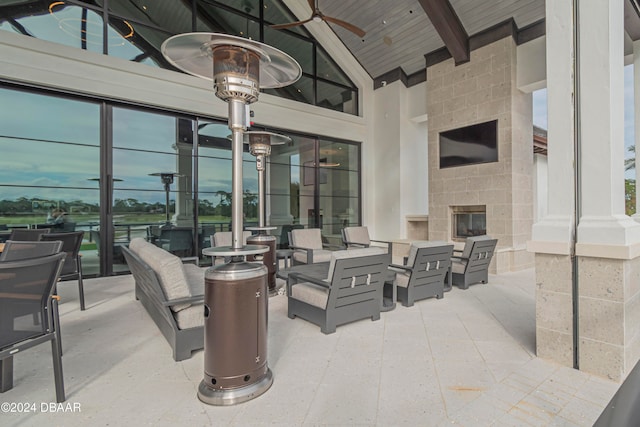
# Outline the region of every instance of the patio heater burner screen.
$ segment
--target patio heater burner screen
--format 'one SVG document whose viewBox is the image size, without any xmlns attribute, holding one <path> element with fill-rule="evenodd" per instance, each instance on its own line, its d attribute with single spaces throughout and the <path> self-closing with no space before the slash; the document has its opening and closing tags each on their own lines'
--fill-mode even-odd
<svg viewBox="0 0 640 427">
<path fill-rule="evenodd" d="M 212 48 L 214 81 L 217 97 L 224 100 L 235 99 L 243 100 L 248 104 L 258 101 L 259 89 L 259 78 L 260 56 L 255 52 L 243 48 L 232 46 L 225 45 Z"/>
<path fill-rule="evenodd" d="M 262 265 L 245 261 L 246 256 L 264 253 L 270 249 L 265 245 L 243 245 L 243 214 L 242 161 L 244 132 L 249 122 L 247 105 L 257 101 L 260 88 L 276 88 L 288 85 L 298 80 L 301 75 L 300 65 L 288 55 L 268 45 L 239 37 L 213 33 L 186 33 L 171 37 L 162 44 L 161 50 L 167 61 L 185 72 L 214 82 L 216 96 L 228 103 L 228 126 L 232 132 L 232 246 L 203 249 L 205 255 L 230 257 L 230 262 L 212 267 L 205 272 L 204 376 L 198 387 L 198 398 L 205 403 L 215 405 L 232 405 L 252 399 L 266 392 L 272 384 L 273 376 L 267 364 L 267 268 Z"/>
</svg>

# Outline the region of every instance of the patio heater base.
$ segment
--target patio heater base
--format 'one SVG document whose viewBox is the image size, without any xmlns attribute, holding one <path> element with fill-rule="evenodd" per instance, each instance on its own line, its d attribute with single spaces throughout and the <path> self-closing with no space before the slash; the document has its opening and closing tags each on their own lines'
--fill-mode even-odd
<svg viewBox="0 0 640 427">
<path fill-rule="evenodd" d="M 204 380 L 200 382 L 198 389 L 198 397 L 200 401 L 207 404 L 219 406 L 228 406 L 233 405 L 251 400 L 265 393 L 271 386 L 273 382 L 273 376 L 271 370 L 267 369 L 266 375 L 259 381 L 250 385 L 234 389 L 218 390 L 214 390 L 207 385 Z"/>
</svg>

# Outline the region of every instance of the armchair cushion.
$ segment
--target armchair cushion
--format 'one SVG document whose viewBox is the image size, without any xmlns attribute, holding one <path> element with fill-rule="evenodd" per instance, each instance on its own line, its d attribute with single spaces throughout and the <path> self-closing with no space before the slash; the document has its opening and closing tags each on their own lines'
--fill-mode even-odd
<svg viewBox="0 0 640 427">
<path fill-rule="evenodd" d="M 309 282 L 303 282 L 291 287 L 291 297 L 306 303 L 322 309 L 326 309 L 329 293 L 329 289 Z"/>
<path fill-rule="evenodd" d="M 331 258 L 331 251 L 323 249 L 317 249 L 313 251 L 313 263 L 325 262 L 329 262 Z M 296 250 L 292 256 L 295 261 L 299 263 L 307 263 L 308 255 L 306 250 Z"/>
<path fill-rule="evenodd" d="M 371 242 L 368 231 L 368 228 L 365 226 L 359 226 L 357 227 L 344 227 L 344 234 L 347 245 L 347 247 L 349 243 L 357 243 L 358 245 L 369 246 Z"/>
<path fill-rule="evenodd" d="M 301 248 L 312 249 L 323 249 L 321 233 L 321 230 L 317 228 L 311 228 L 309 229 L 296 229 L 292 230 L 292 242 L 293 246 Z"/>
</svg>

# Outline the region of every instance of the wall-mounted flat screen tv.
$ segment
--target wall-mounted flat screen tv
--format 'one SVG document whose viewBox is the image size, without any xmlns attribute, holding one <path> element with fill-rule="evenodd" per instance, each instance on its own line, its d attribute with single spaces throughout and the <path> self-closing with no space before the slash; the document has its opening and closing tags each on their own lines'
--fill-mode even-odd
<svg viewBox="0 0 640 427">
<path fill-rule="evenodd" d="M 494 162 L 498 162 L 497 137 L 497 120 L 468 126 L 439 133 L 439 142 L 440 168 L 444 168 L 467 165 Z"/>
</svg>

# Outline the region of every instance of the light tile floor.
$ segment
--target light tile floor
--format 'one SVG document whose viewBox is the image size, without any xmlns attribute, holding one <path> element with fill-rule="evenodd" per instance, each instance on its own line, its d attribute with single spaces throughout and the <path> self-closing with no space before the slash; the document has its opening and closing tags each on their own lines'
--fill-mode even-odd
<svg viewBox="0 0 640 427">
<path fill-rule="evenodd" d="M 591 426 L 620 385 L 615 382 L 535 358 L 535 284 L 533 270 L 490 277 L 490 284 L 472 286 L 467 292 L 455 288 L 441 300 L 429 299 L 382 314 L 380 321 L 365 320 L 338 327 L 335 334 L 323 335 L 318 327 L 303 320 L 286 318 L 286 296 L 273 296 L 269 302 L 269 364 L 274 374 L 274 385 L 261 397 L 232 407 L 216 407 L 201 403 L 195 395 L 203 372 L 203 351 L 196 352 L 191 359 L 175 363 L 166 341 L 139 302 L 133 298 L 133 279 L 129 276 L 85 280 L 88 310 L 79 311 L 75 282 L 60 284 L 65 383 L 68 403 L 79 405 L 80 412 L 43 412 L 40 404 L 55 401 L 49 344 L 45 344 L 17 355 L 14 362 L 14 389 L 1 395 L 0 402 L 36 403 L 35 413 L 0 413 L 0 426 L 31 426 L 47 424 L 65 426 L 204 426 L 211 425 L 258 426 L 269 425 L 286 426 L 313 425 L 342 426 Z"/>
</svg>

